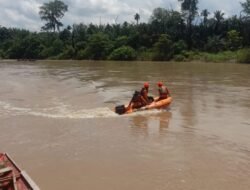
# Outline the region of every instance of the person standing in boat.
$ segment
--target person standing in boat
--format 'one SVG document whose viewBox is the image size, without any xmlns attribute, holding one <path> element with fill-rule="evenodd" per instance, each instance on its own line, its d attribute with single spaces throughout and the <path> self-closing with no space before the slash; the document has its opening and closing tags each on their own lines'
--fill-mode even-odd
<svg viewBox="0 0 250 190">
<path fill-rule="evenodd" d="M 149 87 L 149 83 L 147 82 L 145 82 L 142 89 L 141 89 L 140 93 L 142 101 L 144 105 L 144 106 L 150 104 L 151 103 L 148 97 Z"/>
<path fill-rule="evenodd" d="M 165 99 L 171 96 L 169 91 L 167 87 L 165 86 L 164 86 L 162 82 L 158 82 L 157 84 L 159 88 L 158 87 L 159 97 L 157 101 L 159 101 L 163 99 Z"/>
</svg>

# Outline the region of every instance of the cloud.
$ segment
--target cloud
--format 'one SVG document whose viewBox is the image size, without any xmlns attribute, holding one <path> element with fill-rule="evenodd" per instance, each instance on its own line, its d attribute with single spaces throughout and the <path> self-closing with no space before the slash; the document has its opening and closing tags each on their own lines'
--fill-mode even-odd
<svg viewBox="0 0 250 190">
<path fill-rule="evenodd" d="M 112 23 L 116 22 L 121 23 L 125 21 L 131 22 L 135 22 L 134 17 L 135 13 L 139 13 L 141 17 L 141 22 L 147 22 L 154 8 L 161 7 L 169 9 L 180 10 L 180 3 L 176 0 L 62 0 L 68 5 L 69 11 L 65 15 L 62 21 L 65 25 L 70 25 L 74 23 L 93 23 L 97 24 L 102 23 Z M 44 23 L 40 20 L 39 13 L 39 8 L 44 2 L 48 2 L 48 0 L 7 0 L 0 0 L 0 25 L 8 27 L 15 27 L 27 29 L 35 31 L 39 31 L 41 27 Z M 222 10 L 227 15 L 239 14 L 241 9 L 240 0 L 228 1 L 230 0 L 199 0 L 199 10 L 207 9 L 212 13 L 216 10 Z"/>
<path fill-rule="evenodd" d="M 200 0 L 200 2 L 199 6 L 200 10 L 207 9 L 208 9 L 210 13 L 212 13 L 217 10 L 220 10 L 225 13 L 226 16 L 236 15 L 235 14 L 239 15 L 242 8 L 240 4 L 241 1 L 242 3 L 242 0 L 232 0 L 234 1 L 228 0 L 208 0 L 210 1 L 204 0 Z"/>
<path fill-rule="evenodd" d="M 0 21 L 0 25 L 8 27 L 16 27 L 29 29 L 34 30 L 39 30 L 40 26 L 39 24 L 40 20 L 39 15 L 38 15 L 40 3 L 34 0 L 15 1 L 13 0 L 6 1 L 4 0 L 0 0 L 0 16 L 1 20 Z"/>
</svg>

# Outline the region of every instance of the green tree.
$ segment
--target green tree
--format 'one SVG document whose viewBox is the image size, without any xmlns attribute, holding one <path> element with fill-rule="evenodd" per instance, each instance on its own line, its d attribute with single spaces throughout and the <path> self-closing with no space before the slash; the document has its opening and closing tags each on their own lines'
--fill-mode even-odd
<svg viewBox="0 0 250 190">
<path fill-rule="evenodd" d="M 214 12 L 215 25 L 215 29 L 214 29 L 216 34 L 220 33 L 220 30 L 219 32 L 222 22 L 224 21 L 224 17 L 225 13 L 221 12 L 223 11 L 218 10 Z"/>
<path fill-rule="evenodd" d="M 162 61 L 166 61 L 171 59 L 173 55 L 173 44 L 170 38 L 167 34 L 162 34 L 159 39 L 154 45 L 154 51 L 153 60 Z"/>
<path fill-rule="evenodd" d="M 241 4 L 241 5 L 243 8 L 244 13 L 249 16 L 250 16 L 250 0 L 246 0 L 246 2 L 242 3 Z"/>
<path fill-rule="evenodd" d="M 181 9 L 186 19 L 187 27 L 187 43 L 189 48 L 193 47 L 192 46 L 192 23 L 195 18 L 195 17 L 198 13 L 198 9 L 197 4 L 198 6 L 198 0 L 177 0 L 181 2 Z"/>
<path fill-rule="evenodd" d="M 63 25 L 60 21 L 60 20 L 68 10 L 68 6 L 63 2 L 58 0 L 53 0 L 55 1 L 50 1 L 49 3 L 45 3 L 40 7 L 40 11 L 39 12 L 41 20 L 43 20 L 47 22 L 42 28 L 42 30 L 48 31 L 53 29 L 54 33 L 57 28 L 58 32 Z"/>
<path fill-rule="evenodd" d="M 88 59 L 101 60 L 102 60 L 106 59 L 109 54 L 112 47 L 111 48 L 111 43 L 107 35 L 106 35 L 102 33 L 96 33 L 98 34 L 93 34 L 90 38 L 88 42 L 88 44 L 85 50 L 85 54 Z"/>
<path fill-rule="evenodd" d="M 70 32 L 71 28 L 69 25 L 68 27 L 64 29 L 64 30 L 59 33 L 59 38 L 63 41 L 65 45 L 71 44 L 72 37 L 71 36 L 71 30 Z"/>
<path fill-rule="evenodd" d="M 37 35 L 30 35 L 22 39 L 13 40 L 12 43 L 12 44 L 8 51 L 8 58 L 15 59 L 35 59 L 40 58 L 40 52 L 42 48 L 41 45 L 40 41 Z"/>
<path fill-rule="evenodd" d="M 157 8 L 153 10 L 153 14 L 152 15 L 150 18 L 150 26 L 149 26 L 152 31 L 153 35 L 155 35 L 157 36 L 156 40 L 158 40 L 158 37 L 162 34 L 169 34 L 175 40 L 177 40 L 183 36 L 185 27 L 184 21 L 181 14 L 178 12 L 173 10 L 169 10 L 162 8 Z"/>
<path fill-rule="evenodd" d="M 137 12 L 134 17 L 135 21 L 136 19 L 137 25 L 138 25 L 140 18 L 140 16 Z"/>
<path fill-rule="evenodd" d="M 185 42 L 182 40 L 180 40 L 178 41 L 173 44 L 173 48 L 174 54 L 180 54 L 184 51 L 187 50 L 187 46 Z"/>
<path fill-rule="evenodd" d="M 237 62 L 242 63 L 249 63 L 250 65 L 250 49 L 249 48 L 247 49 L 243 49 L 239 51 L 238 50 L 237 57 Z"/>
<path fill-rule="evenodd" d="M 136 53 L 134 49 L 132 47 L 128 46 L 123 46 L 121 47 L 116 49 L 110 54 L 109 59 L 112 60 L 135 60 L 136 58 Z"/>
<path fill-rule="evenodd" d="M 64 43 L 57 37 L 56 36 L 52 42 L 51 40 L 51 44 L 47 46 L 44 46 L 43 49 L 40 54 L 42 58 L 49 58 L 56 59 L 59 54 L 63 52 L 64 47 Z"/>
<path fill-rule="evenodd" d="M 129 40 L 127 36 L 119 36 L 115 41 L 114 46 L 115 44 L 115 48 L 120 48 L 118 47 L 126 46 L 128 44 L 128 40 Z"/>
<path fill-rule="evenodd" d="M 230 30 L 232 31 L 227 32 L 227 43 L 226 41 L 227 47 L 230 50 L 236 51 L 235 50 L 239 49 L 242 45 L 242 36 L 241 38 L 240 33 L 235 30 Z"/>
<path fill-rule="evenodd" d="M 214 17 L 217 23 L 221 23 L 224 19 L 225 12 L 224 14 L 222 11 L 218 10 L 214 12 Z"/>
<path fill-rule="evenodd" d="M 203 16 L 203 24 L 206 28 L 207 25 L 208 17 L 210 13 L 210 11 L 209 13 L 207 9 L 204 9 L 203 11 L 202 9 L 201 16 Z"/>
<path fill-rule="evenodd" d="M 166 9 L 162 8 L 157 8 L 155 9 L 154 9 L 151 17 L 150 20 L 151 27 L 153 31 L 153 33 L 159 35 L 163 33 L 166 33 L 166 29 L 167 15 L 168 13 Z"/>
<path fill-rule="evenodd" d="M 5 27 L 1 27 L 0 25 L 0 46 L 1 46 L 3 42 L 9 39 L 10 39 L 11 35 L 9 30 Z"/>
<path fill-rule="evenodd" d="M 142 35 L 139 34 L 139 32 L 133 32 L 135 33 L 131 33 L 129 36 L 128 41 L 128 45 L 137 50 L 140 46 L 141 42 L 140 44 L 140 39 Z"/>
<path fill-rule="evenodd" d="M 245 13 L 245 16 L 242 17 L 240 13 L 241 32 L 244 39 L 244 45 L 250 46 L 250 0 L 246 0 L 245 2 L 241 3 L 241 5 L 243 9 L 242 11 Z"/>
<path fill-rule="evenodd" d="M 211 36 L 213 37 L 209 37 L 208 40 L 207 44 L 205 46 L 205 50 L 209 52 L 216 53 L 225 49 L 225 43 L 223 39 L 222 39 L 218 36 Z"/>
</svg>

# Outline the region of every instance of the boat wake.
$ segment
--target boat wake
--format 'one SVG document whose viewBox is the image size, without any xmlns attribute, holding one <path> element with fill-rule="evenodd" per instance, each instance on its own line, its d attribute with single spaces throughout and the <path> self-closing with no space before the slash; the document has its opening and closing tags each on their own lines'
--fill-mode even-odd
<svg viewBox="0 0 250 190">
<path fill-rule="evenodd" d="M 74 110 L 69 108 L 69 106 L 65 105 L 60 105 L 55 107 L 45 108 L 24 108 L 15 106 L 5 102 L 0 102 L 0 115 L 2 116 L 15 115 L 13 116 L 22 115 L 27 115 L 44 117 L 53 118 L 65 118 L 78 119 L 99 118 L 104 118 L 117 117 L 118 115 L 111 110 L 111 109 L 107 107 L 99 108 L 88 109 Z"/>
<path fill-rule="evenodd" d="M 156 115 L 163 112 L 168 112 L 171 110 L 168 108 L 166 109 L 158 109 L 146 110 L 135 112 L 128 114 L 121 115 L 121 116 L 126 117 L 130 117 L 141 116 L 145 116 Z"/>
<path fill-rule="evenodd" d="M 126 117 L 132 117 L 140 115 L 150 115 L 159 113 L 166 110 L 154 110 L 140 111 L 129 114 L 121 115 L 116 114 L 114 111 L 107 107 L 96 108 L 90 109 L 85 109 L 75 110 L 68 105 L 61 103 L 56 106 L 47 108 L 38 108 L 40 107 L 28 108 L 15 106 L 9 103 L 0 101 L 0 117 L 3 116 L 17 116 L 19 115 L 34 116 L 52 118 L 59 118 L 80 119 L 102 118 Z"/>
</svg>

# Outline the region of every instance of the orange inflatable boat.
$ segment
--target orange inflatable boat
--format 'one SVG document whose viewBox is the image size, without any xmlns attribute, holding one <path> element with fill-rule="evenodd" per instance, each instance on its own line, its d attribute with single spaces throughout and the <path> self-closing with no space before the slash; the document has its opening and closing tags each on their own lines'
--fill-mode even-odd
<svg viewBox="0 0 250 190">
<path fill-rule="evenodd" d="M 123 114 L 127 114 L 139 111 L 155 109 L 162 109 L 166 108 L 170 105 L 173 100 L 172 101 L 172 97 L 169 97 L 165 99 L 159 100 L 161 101 L 155 101 L 159 99 L 158 98 L 157 96 L 152 103 L 144 107 L 138 109 L 134 109 L 130 106 L 131 107 L 123 105 L 117 106 L 115 107 L 115 111 L 116 113 L 121 115 Z"/>
</svg>

